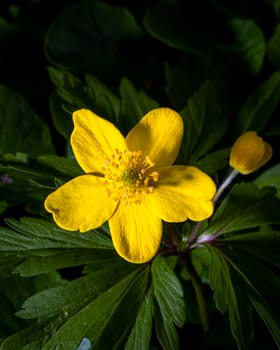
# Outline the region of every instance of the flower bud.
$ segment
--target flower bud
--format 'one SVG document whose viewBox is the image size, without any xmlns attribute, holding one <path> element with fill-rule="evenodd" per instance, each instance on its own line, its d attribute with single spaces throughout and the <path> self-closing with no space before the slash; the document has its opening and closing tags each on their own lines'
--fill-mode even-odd
<svg viewBox="0 0 280 350">
<path fill-rule="evenodd" d="M 240 136 L 235 142 L 231 150 L 230 159 L 229 164 L 235 169 L 242 174 L 248 174 L 254 172 L 262 166 L 269 161 L 272 156 L 272 150 L 271 146 L 267 143 L 254 131 L 248 131 Z"/>
</svg>

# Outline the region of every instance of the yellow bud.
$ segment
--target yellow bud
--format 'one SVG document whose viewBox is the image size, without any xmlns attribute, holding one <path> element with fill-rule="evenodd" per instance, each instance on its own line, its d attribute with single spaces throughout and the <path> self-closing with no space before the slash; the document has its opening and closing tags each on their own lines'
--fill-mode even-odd
<svg viewBox="0 0 280 350">
<path fill-rule="evenodd" d="M 240 136 L 235 142 L 231 150 L 230 158 L 229 162 L 231 166 L 242 174 L 248 174 L 253 172 L 257 170 L 262 166 L 269 161 L 272 156 L 272 150 L 271 146 L 267 143 L 254 131 L 248 131 Z"/>
</svg>

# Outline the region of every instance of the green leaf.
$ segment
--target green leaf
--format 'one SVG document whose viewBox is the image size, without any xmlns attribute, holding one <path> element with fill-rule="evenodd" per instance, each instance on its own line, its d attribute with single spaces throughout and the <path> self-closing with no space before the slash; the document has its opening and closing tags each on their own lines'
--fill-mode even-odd
<svg viewBox="0 0 280 350">
<path fill-rule="evenodd" d="M 260 225 L 272 224 L 279 223 L 280 200 L 274 195 L 272 188 L 265 188 L 259 189 L 256 184 L 251 183 L 245 184 L 243 183 L 234 185 L 228 196 L 224 199 L 220 206 L 217 210 L 211 222 L 204 233 L 210 234 L 217 233 L 221 234 L 248 228 L 258 227 Z"/>
<path fill-rule="evenodd" d="M 11 350 L 15 349 L 28 350 L 37 350 L 42 348 L 43 339 L 47 340 L 57 329 L 62 324 L 64 320 L 58 318 L 51 322 L 47 321 L 38 322 L 34 324 L 27 328 L 26 328 L 19 332 L 15 333 L 7 338 L 3 342 L 0 346 L 0 350 Z"/>
<path fill-rule="evenodd" d="M 44 350 L 53 349 L 56 345 L 66 349 L 75 349 L 80 343 L 85 336 L 91 341 L 93 348 L 100 349 L 108 348 L 113 349 L 121 348 L 121 344 L 125 342 L 127 336 L 133 325 L 139 308 L 143 300 L 147 282 L 147 275 L 148 269 L 140 268 L 126 277 L 88 304 L 72 317 L 70 317 L 58 331 L 52 337 L 42 349 Z"/>
<path fill-rule="evenodd" d="M 137 39 L 141 33 L 141 29 L 137 24 L 132 14 L 125 8 L 118 6 L 113 6 L 100 1 L 83 1 L 72 4 L 64 9 L 55 19 L 49 28 L 45 44 L 47 57 L 49 61 L 57 65 L 65 67 L 73 71 L 88 72 L 112 79 L 112 75 L 118 76 L 120 71 L 121 64 L 119 56 L 119 42 L 129 40 Z"/>
<path fill-rule="evenodd" d="M 85 74 L 85 81 L 87 85 L 89 94 L 95 102 L 106 117 L 108 119 L 114 121 L 116 120 L 116 116 L 118 116 L 120 107 L 120 101 L 118 97 L 113 93 L 109 87 L 104 84 L 97 78 L 89 74 Z"/>
<path fill-rule="evenodd" d="M 236 41 L 234 49 L 236 53 L 240 56 L 240 58 L 251 74 L 257 74 L 260 70 L 262 66 L 264 59 L 266 51 L 266 44 L 263 32 L 256 23 L 252 20 L 243 19 L 235 18 L 229 22 L 229 27 L 232 32 L 234 36 Z"/>
<path fill-rule="evenodd" d="M 240 278 L 247 283 L 247 294 L 249 295 L 251 300 L 257 311 L 264 320 L 268 328 L 278 345 L 280 345 L 280 338 L 279 317 L 275 315 L 280 313 L 279 301 L 280 285 L 280 279 L 275 273 L 263 264 L 258 261 L 256 257 L 251 257 L 246 254 L 240 253 L 231 249 L 223 248 L 223 252 L 226 256 L 233 269 L 238 273 Z M 239 283 L 240 285 L 241 279 Z"/>
<path fill-rule="evenodd" d="M 192 97 L 188 99 L 187 107 L 182 110 L 181 113 L 185 123 L 185 134 L 183 142 L 183 163 L 188 162 L 188 163 L 197 161 L 201 157 L 211 150 L 214 146 L 224 135 L 227 129 L 227 119 L 221 115 L 221 108 L 217 102 L 215 88 L 212 82 L 206 81 Z"/>
<path fill-rule="evenodd" d="M 5 340 L 0 347 L 1 350 L 15 349 L 15 344 L 22 349 L 40 349 L 44 350 L 57 348 L 75 350 L 84 343 L 85 338 L 95 349 L 102 349 L 106 348 L 115 349 L 123 348 L 127 337 L 132 327 L 139 309 L 143 301 L 147 285 L 149 268 L 145 266 L 137 267 L 126 263 L 128 270 L 123 268 L 117 269 L 108 264 L 105 269 L 67 284 L 61 289 L 52 289 L 44 291 L 30 298 L 27 302 L 32 315 L 32 306 L 36 316 L 41 314 L 35 310 L 38 306 L 46 314 L 56 314 L 50 320 L 43 320 L 20 332 L 15 334 Z M 44 305 L 38 305 L 36 301 L 40 301 Z M 104 277 L 109 273 L 109 278 Z"/>
<path fill-rule="evenodd" d="M 18 152 L 24 152 L 31 155 L 39 155 L 43 154 L 54 153 L 54 149 L 52 144 L 49 130 L 47 126 L 35 113 L 23 98 L 15 92 L 1 84 L 0 89 L 0 123 L 1 127 L 0 134 L 0 154 Z"/>
<path fill-rule="evenodd" d="M 155 296 L 165 320 L 169 320 L 172 319 L 179 327 L 183 326 L 185 318 L 185 306 L 183 298 L 183 290 L 179 280 L 173 270 L 169 266 L 163 257 L 157 256 L 153 261 L 152 268 L 151 268 L 154 291 Z"/>
<path fill-rule="evenodd" d="M 200 11 L 196 11 L 195 6 L 189 6 L 186 8 L 177 1 L 165 0 L 157 3 L 151 6 L 146 10 L 143 21 L 145 29 L 155 38 L 170 46 L 195 55 L 209 54 L 213 47 L 213 39 L 210 31 L 205 30 L 202 21 L 199 21 L 201 15 Z"/>
<path fill-rule="evenodd" d="M 235 121 L 234 130 L 234 137 L 236 138 L 246 131 L 250 130 L 254 130 L 258 133 L 261 133 L 271 117 L 279 101 L 280 95 L 280 72 L 278 71 L 273 73 L 270 78 L 257 87 L 254 92 L 250 95 L 242 106 L 239 112 Z"/>
<path fill-rule="evenodd" d="M 196 162 L 195 161 L 192 165 L 196 166 L 200 169 L 205 172 L 209 175 L 213 175 L 219 171 L 227 166 L 228 166 L 228 160 L 230 153 L 230 148 L 226 148 L 228 149 L 222 149 L 208 154 Z"/>
<path fill-rule="evenodd" d="M 246 253 L 239 252 L 232 246 L 222 247 L 223 252 L 227 257 L 234 268 L 253 290 L 262 296 L 264 299 L 268 300 L 271 305 L 276 310 L 280 311 L 280 308 L 278 304 L 278 300 L 280 291 L 280 279 L 271 269 L 261 262 L 258 256 L 251 256 Z"/>
<path fill-rule="evenodd" d="M 122 127 L 128 131 L 147 113 L 152 109 L 159 107 L 158 102 L 149 97 L 145 92 L 141 90 L 137 90 L 131 81 L 124 77 L 121 81 L 119 88 L 120 91 L 121 101 L 120 109 L 118 118 Z"/>
<path fill-rule="evenodd" d="M 125 347 L 125 350 L 131 350 L 129 349 L 138 350 L 146 350 L 150 348 L 150 342 L 152 334 L 152 330 L 153 308 L 153 300 L 150 293 L 145 296 L 143 303 L 140 308 L 133 328 L 131 332 Z"/>
<path fill-rule="evenodd" d="M 89 275 L 78 278 L 61 286 L 44 290 L 28 298 L 23 304 L 21 309 L 16 314 L 18 317 L 26 319 L 43 319 L 50 318 L 54 316 L 70 316 L 76 312 L 90 301 L 97 297 L 112 286 L 122 277 L 132 270 L 133 265 L 130 265 L 119 259 L 108 259 L 104 256 L 102 260 L 103 264 L 96 265 L 97 271 L 90 273 Z"/>
<path fill-rule="evenodd" d="M 256 310 L 265 323 L 279 349 L 280 346 L 280 336 L 279 321 L 280 323 L 279 317 L 276 316 L 274 310 L 256 293 L 251 293 L 250 296 L 250 300 Z"/>
<path fill-rule="evenodd" d="M 70 135 L 73 129 L 73 123 L 70 111 L 71 110 L 70 106 L 66 107 L 65 106 L 66 103 L 63 103 L 57 91 L 53 91 L 51 94 L 50 99 L 50 108 L 52 119 L 52 120 L 57 131 L 67 140 L 70 138 Z M 75 109 L 74 107 L 73 110 Z"/>
<path fill-rule="evenodd" d="M 267 186 L 271 186 L 277 189 L 277 197 L 280 198 L 280 164 L 277 164 L 272 167 L 266 170 L 259 175 L 254 181 L 258 186 L 260 188 L 266 187 Z"/>
<path fill-rule="evenodd" d="M 157 337 L 161 345 L 164 350 L 179 350 L 179 339 L 178 334 L 174 325 L 172 322 L 167 322 L 164 318 L 160 309 L 156 301 L 154 304 L 154 308 L 155 328 Z"/>
<path fill-rule="evenodd" d="M 279 59 L 280 53 L 280 34 L 279 27 L 278 25 L 274 34 L 270 39 L 267 46 L 267 54 L 270 61 L 273 64 L 278 68 L 280 68 L 280 57 Z"/>
<path fill-rule="evenodd" d="M 162 256 L 157 256 L 153 261 L 151 270 L 152 274 L 152 280 L 155 298 L 158 306 L 158 310 L 156 313 L 156 325 L 157 335 L 162 346 L 166 349 L 173 349 L 177 348 L 178 342 L 178 337 L 176 329 L 173 323 L 174 321 L 177 326 L 182 327 L 185 320 L 185 305 L 183 297 L 183 289 L 176 275 Z"/>
<path fill-rule="evenodd" d="M 37 158 L 41 164 L 44 164 L 58 172 L 67 176 L 74 177 L 78 176 L 84 173 L 75 159 L 71 159 L 54 155 L 44 155 Z"/>
<path fill-rule="evenodd" d="M 264 261 L 277 266 L 280 266 L 280 257 L 279 253 L 280 237 L 280 232 L 274 231 L 270 228 L 266 226 L 262 226 L 259 232 L 255 232 L 238 234 L 237 233 L 229 237 L 225 237 L 223 240 L 224 243 L 229 244 L 235 249 L 245 253 L 253 256 Z"/>
<path fill-rule="evenodd" d="M 106 232 L 101 228 L 97 230 L 88 232 L 85 234 L 63 230 L 54 224 L 41 219 L 29 218 L 24 218 L 19 221 L 12 219 L 7 220 L 8 225 L 14 229 L 0 227 L 0 249 L 1 253 L 0 262 L 2 264 L 6 262 L 7 257 L 18 265 L 15 271 L 25 276 L 30 276 L 47 272 L 56 269 L 71 266 L 78 266 L 87 263 L 101 263 L 103 258 L 115 260 L 117 255 L 112 248 L 112 243 Z"/>
<path fill-rule="evenodd" d="M 50 102 L 53 121 L 58 131 L 68 140 L 73 129 L 72 114 L 75 110 L 82 108 L 87 108 L 93 111 L 102 117 L 113 122 L 117 120 L 120 107 L 120 102 L 110 89 L 97 78 L 89 74 L 85 74 L 84 81 L 83 81 L 72 74 L 66 71 L 51 67 L 49 67 L 48 70 L 50 77 L 56 87 L 55 91 L 51 96 Z"/>
<path fill-rule="evenodd" d="M 249 303 L 249 299 L 244 286 L 239 279 L 235 271 L 229 268 L 228 264 L 221 252 L 213 247 L 209 247 L 209 251 L 211 255 L 212 259 L 209 272 L 210 284 L 214 292 L 214 297 L 218 308 L 222 313 L 229 312 L 229 318 L 233 335 L 238 345 L 239 349 L 244 350 L 251 348 L 251 343 L 253 335 L 251 312 Z"/>
<path fill-rule="evenodd" d="M 21 152 L 16 154 L 6 154 L 1 157 L 2 161 L 0 164 L 0 173 L 2 173 L 3 180 L 0 184 L 1 198 L 6 201 L 9 207 L 20 204 L 26 204 L 26 210 L 41 216 L 46 216 L 47 214 L 43 206 L 43 203 L 48 194 L 58 186 L 78 175 L 82 174 L 82 171 L 75 160 L 53 155 L 45 155 L 37 157 L 31 157 Z"/>
<path fill-rule="evenodd" d="M 164 72 L 165 78 L 167 82 L 166 91 L 170 102 L 173 107 L 177 110 L 182 110 L 186 105 L 186 101 L 192 96 L 194 91 L 202 84 L 205 79 L 205 76 L 209 77 L 209 73 L 211 70 L 211 79 L 220 73 L 214 70 L 218 67 L 214 63 L 213 67 L 213 59 L 207 56 L 207 55 L 199 57 L 193 57 L 188 55 L 180 58 L 179 62 L 177 62 L 172 65 L 168 62 L 166 62 L 164 68 Z"/>
</svg>

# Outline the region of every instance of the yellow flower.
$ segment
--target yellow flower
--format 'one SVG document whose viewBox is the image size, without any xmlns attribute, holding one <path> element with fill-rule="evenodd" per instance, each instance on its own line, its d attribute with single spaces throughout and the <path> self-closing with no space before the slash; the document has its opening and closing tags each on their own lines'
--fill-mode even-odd
<svg viewBox="0 0 280 350">
<path fill-rule="evenodd" d="M 53 214 L 54 221 L 61 227 L 68 230 L 78 230 L 84 232 L 98 227 L 108 220 L 114 246 L 120 256 L 133 263 L 141 263 L 146 262 L 153 258 L 157 252 L 162 238 L 162 220 L 169 222 L 182 222 L 189 218 L 195 221 L 200 221 L 209 217 L 213 212 L 213 199 L 216 189 L 215 185 L 210 177 L 195 167 L 179 166 L 172 166 L 178 154 L 183 134 L 183 123 L 179 113 L 167 108 L 159 108 L 151 111 L 143 117 L 125 138 L 112 123 L 98 116 L 90 110 L 82 109 L 73 113 L 74 129 L 71 138 L 71 143 L 74 154 L 78 162 L 86 174 L 77 177 L 61 186 L 47 197 L 45 204 L 46 210 Z"/>
<path fill-rule="evenodd" d="M 255 131 L 248 131 L 240 136 L 235 142 L 231 150 L 230 159 L 230 165 L 237 170 L 242 174 L 248 174 L 254 172 L 262 166 L 269 161 L 272 156 L 272 150 L 271 146 L 267 143 L 260 137 L 259 137 Z"/>
</svg>

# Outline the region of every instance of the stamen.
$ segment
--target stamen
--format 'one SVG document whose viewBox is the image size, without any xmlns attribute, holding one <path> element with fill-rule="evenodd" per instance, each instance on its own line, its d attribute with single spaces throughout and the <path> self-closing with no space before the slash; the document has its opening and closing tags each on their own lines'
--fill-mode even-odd
<svg viewBox="0 0 280 350">
<path fill-rule="evenodd" d="M 151 171 L 155 164 L 148 156 L 143 157 L 142 151 L 132 151 L 126 150 L 122 151 L 115 149 L 111 157 L 105 160 L 103 169 L 104 175 L 104 183 L 108 196 L 116 200 L 121 200 L 128 204 L 139 204 L 142 202 L 146 195 L 152 193 L 154 190 L 159 177 L 159 173 L 155 171 Z"/>
</svg>

